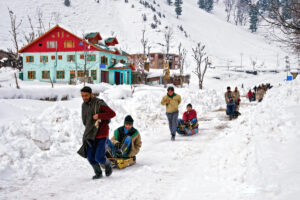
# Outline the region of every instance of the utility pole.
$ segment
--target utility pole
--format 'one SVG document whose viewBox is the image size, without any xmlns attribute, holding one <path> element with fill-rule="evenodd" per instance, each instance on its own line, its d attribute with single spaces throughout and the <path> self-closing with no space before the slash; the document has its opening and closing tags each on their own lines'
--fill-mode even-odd
<svg viewBox="0 0 300 200">
<path fill-rule="evenodd" d="M 243 53 L 240 53 L 241 59 L 241 68 L 243 68 L 243 64 L 242 61 L 243 57 Z"/>
<path fill-rule="evenodd" d="M 289 58 L 290 57 L 286 56 L 285 57 L 286 61 L 285 59 L 286 65 L 287 75 L 288 77 L 288 73 L 290 70 L 290 65 Z"/>
</svg>

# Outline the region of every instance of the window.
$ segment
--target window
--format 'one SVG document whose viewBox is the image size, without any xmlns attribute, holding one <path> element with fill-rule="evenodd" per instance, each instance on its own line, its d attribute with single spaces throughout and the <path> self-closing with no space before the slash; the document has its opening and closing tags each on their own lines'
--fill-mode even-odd
<svg viewBox="0 0 300 200">
<path fill-rule="evenodd" d="M 84 77 L 84 70 L 79 70 L 77 74 L 78 77 Z M 87 75 L 85 76 L 88 76 L 89 72 L 87 69 L 85 74 Z"/>
<path fill-rule="evenodd" d="M 54 34 L 50 35 L 53 37 L 51 38 L 55 38 L 55 35 Z"/>
<path fill-rule="evenodd" d="M 62 55 L 58 55 L 58 60 L 62 60 Z"/>
<path fill-rule="evenodd" d="M 55 60 L 55 56 L 51 56 L 51 60 Z"/>
<path fill-rule="evenodd" d="M 75 77 L 75 72 L 76 71 L 72 70 L 70 72 L 70 79 L 74 79 Z"/>
<path fill-rule="evenodd" d="M 64 71 L 57 71 L 56 74 L 56 78 L 59 79 L 64 79 L 65 77 Z"/>
<path fill-rule="evenodd" d="M 60 37 L 60 32 L 57 32 L 57 37 Z"/>
<path fill-rule="evenodd" d="M 38 46 L 41 47 L 42 45 L 42 43 L 39 43 Z"/>
<path fill-rule="evenodd" d="M 67 58 L 67 62 L 75 62 L 75 55 L 68 55 Z"/>
<path fill-rule="evenodd" d="M 63 44 L 63 47 L 66 48 L 74 48 L 75 47 L 74 42 L 73 40 L 65 40 Z"/>
<path fill-rule="evenodd" d="M 34 56 L 26 56 L 26 60 L 27 64 L 29 62 L 34 62 Z"/>
<path fill-rule="evenodd" d="M 35 79 L 35 71 L 28 71 L 28 79 Z"/>
<path fill-rule="evenodd" d="M 91 70 L 91 76 L 93 80 L 97 80 L 97 70 Z"/>
<path fill-rule="evenodd" d="M 80 56 L 80 59 L 84 59 L 84 55 L 82 53 Z"/>
<path fill-rule="evenodd" d="M 64 36 L 64 32 L 62 30 L 61 35 L 63 38 Z"/>
<path fill-rule="evenodd" d="M 101 59 L 101 64 L 103 64 L 107 65 L 108 63 L 108 58 L 106 56 L 102 56 Z"/>
<path fill-rule="evenodd" d="M 161 54 L 159 54 L 158 57 L 159 59 L 163 59 L 164 56 Z"/>
<path fill-rule="evenodd" d="M 125 64 L 126 62 L 126 61 L 122 59 L 121 61 L 120 59 L 120 63 Z"/>
<path fill-rule="evenodd" d="M 66 37 L 69 37 L 69 34 L 66 34 Z"/>
<path fill-rule="evenodd" d="M 96 55 L 94 54 L 90 55 L 88 55 L 87 58 L 88 61 L 96 61 Z"/>
<path fill-rule="evenodd" d="M 49 79 L 50 75 L 50 71 L 42 71 L 42 79 Z"/>
<path fill-rule="evenodd" d="M 48 62 L 48 56 L 40 56 L 40 61 L 41 63 L 45 63 Z"/>
<path fill-rule="evenodd" d="M 111 62 L 112 64 L 116 64 L 117 62 L 118 61 L 114 58 L 111 58 Z"/>
<path fill-rule="evenodd" d="M 47 41 L 47 48 L 56 48 L 57 46 L 57 42 L 55 41 Z"/>
</svg>

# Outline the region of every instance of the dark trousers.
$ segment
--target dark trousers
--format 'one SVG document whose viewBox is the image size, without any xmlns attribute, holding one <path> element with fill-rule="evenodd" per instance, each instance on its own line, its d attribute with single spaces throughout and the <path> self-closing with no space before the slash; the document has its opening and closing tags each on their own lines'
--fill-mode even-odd
<svg viewBox="0 0 300 200">
<path fill-rule="evenodd" d="M 166 113 L 169 123 L 169 127 L 171 134 L 171 135 L 175 136 L 177 127 L 177 123 L 178 113 L 179 113 L 177 110 L 176 112 L 170 113 Z"/>
<path fill-rule="evenodd" d="M 103 138 L 99 139 L 96 139 L 96 140 L 92 142 L 92 147 L 88 146 L 87 153 L 87 158 L 90 164 L 93 165 L 97 163 L 104 164 L 106 163 L 105 151 L 106 143 L 107 138 Z"/>
<path fill-rule="evenodd" d="M 235 105 L 232 103 L 228 104 L 227 105 L 227 110 L 226 111 L 227 115 L 231 115 L 230 116 L 234 114 L 235 109 Z"/>
<path fill-rule="evenodd" d="M 126 137 L 121 145 L 121 146 L 119 150 L 122 150 L 122 157 L 128 157 L 129 152 L 130 154 L 131 146 L 132 138 L 130 136 L 126 136 Z M 116 152 L 118 150 L 117 147 L 112 143 L 110 139 L 108 139 L 107 142 L 107 149 L 106 149 L 112 156 L 116 158 L 117 157 Z"/>
</svg>

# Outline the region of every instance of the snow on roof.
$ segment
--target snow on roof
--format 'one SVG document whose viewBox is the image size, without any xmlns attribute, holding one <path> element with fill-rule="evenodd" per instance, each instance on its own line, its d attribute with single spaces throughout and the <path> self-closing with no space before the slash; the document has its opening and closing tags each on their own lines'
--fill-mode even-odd
<svg viewBox="0 0 300 200">
<path fill-rule="evenodd" d="M 121 63 L 118 63 L 113 67 L 118 68 L 122 68 L 127 66 Z"/>
<path fill-rule="evenodd" d="M 91 32 L 93 33 L 89 33 L 85 35 L 85 38 L 92 38 L 96 36 L 96 35 L 100 33 L 98 32 Z"/>
<path fill-rule="evenodd" d="M 9 59 L 7 58 L 2 58 L 0 61 L 1 62 L 3 62 Z"/>
</svg>

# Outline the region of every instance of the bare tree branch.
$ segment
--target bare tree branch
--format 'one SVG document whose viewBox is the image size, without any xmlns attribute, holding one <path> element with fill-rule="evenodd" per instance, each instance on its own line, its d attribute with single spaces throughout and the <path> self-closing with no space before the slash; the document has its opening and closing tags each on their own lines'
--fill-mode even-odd
<svg viewBox="0 0 300 200">
<path fill-rule="evenodd" d="M 193 57 L 196 62 L 196 67 L 195 71 L 192 71 L 197 75 L 199 82 L 199 89 L 202 89 L 203 87 L 203 82 L 205 74 L 207 70 L 208 64 L 209 66 L 208 57 L 204 57 L 206 56 L 205 47 L 205 45 L 203 45 L 199 42 L 195 48 L 192 48 L 193 53 Z M 205 63 L 203 71 L 202 69 L 202 65 L 203 61 Z"/>
</svg>

